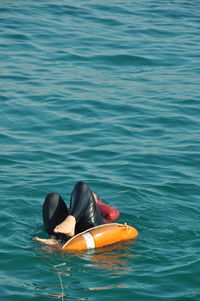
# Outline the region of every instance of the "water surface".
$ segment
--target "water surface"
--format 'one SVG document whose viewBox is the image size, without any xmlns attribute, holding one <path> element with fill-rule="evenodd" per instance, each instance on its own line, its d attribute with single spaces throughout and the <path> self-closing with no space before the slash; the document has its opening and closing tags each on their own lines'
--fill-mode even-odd
<svg viewBox="0 0 200 301">
<path fill-rule="evenodd" d="M 200 299 L 199 271 L 200 231 L 199 217 L 200 213 L 200 173 L 199 140 L 200 134 L 199 83 L 199 21 L 200 5 L 199 1 L 96 1 L 41 0 L 19 1 L 5 0 L 0 3 L 0 92 L 1 110 L 0 133 L 1 144 L 0 157 L 1 179 L 1 262 L 0 283 L 1 299 L 12 301 L 35 300 L 42 301 L 60 298 L 64 300 L 108 300 L 113 299 L 143 301 L 195 301 Z M 52 191 L 60 192 L 68 203 L 73 184 L 82 179 L 108 203 L 122 210 L 119 222 L 126 222 L 136 227 L 140 234 L 136 241 L 81 254 L 68 254 L 50 253 L 32 240 L 35 235 L 46 237 L 42 226 L 41 207 L 45 195 Z"/>
</svg>

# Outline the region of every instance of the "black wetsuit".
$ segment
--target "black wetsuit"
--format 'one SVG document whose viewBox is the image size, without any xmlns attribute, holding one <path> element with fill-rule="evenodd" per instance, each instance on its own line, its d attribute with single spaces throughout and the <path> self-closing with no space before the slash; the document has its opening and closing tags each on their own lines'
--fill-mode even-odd
<svg viewBox="0 0 200 301">
<path fill-rule="evenodd" d="M 78 182 L 74 187 L 71 196 L 69 209 L 60 195 L 56 193 L 52 193 L 48 194 L 44 201 L 43 208 L 43 217 L 45 229 L 49 234 L 56 236 L 56 238 L 65 241 L 69 238 L 65 234 L 54 233 L 54 228 L 63 221 L 65 220 L 68 215 L 74 216 L 76 220 L 75 234 L 79 233 L 90 228 L 105 223 L 100 213 L 93 195 L 89 187 L 83 182 Z"/>
</svg>

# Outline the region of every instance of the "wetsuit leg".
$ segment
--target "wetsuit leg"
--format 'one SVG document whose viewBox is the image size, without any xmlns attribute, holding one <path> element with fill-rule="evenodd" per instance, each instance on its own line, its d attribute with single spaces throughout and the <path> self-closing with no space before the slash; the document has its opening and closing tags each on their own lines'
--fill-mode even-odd
<svg viewBox="0 0 200 301">
<path fill-rule="evenodd" d="M 60 195 L 56 193 L 51 193 L 46 196 L 43 206 L 43 218 L 45 230 L 46 230 L 48 234 L 53 235 L 58 239 L 65 240 L 66 240 L 66 235 L 58 233 L 54 233 L 54 228 L 63 221 L 65 220 L 65 219 L 68 215 L 68 209 L 64 201 Z"/>
<path fill-rule="evenodd" d="M 69 215 L 73 215 L 75 218 L 77 223 L 76 224 L 75 232 L 76 234 L 95 226 L 102 224 L 104 224 L 104 221 L 96 204 L 96 202 L 92 193 L 92 192 L 88 186 L 83 182 L 78 182 L 75 186 L 72 192 L 71 196 L 69 212 Z"/>
</svg>

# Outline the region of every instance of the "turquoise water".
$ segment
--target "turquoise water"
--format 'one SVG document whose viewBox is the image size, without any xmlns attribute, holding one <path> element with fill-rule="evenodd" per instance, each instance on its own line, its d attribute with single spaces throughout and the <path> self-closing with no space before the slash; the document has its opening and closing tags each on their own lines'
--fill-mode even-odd
<svg viewBox="0 0 200 301">
<path fill-rule="evenodd" d="M 199 154 L 200 140 L 200 83 L 199 79 L 200 27 L 200 1 L 130 1 L 79 1 L 57 0 L 17 1 L 5 0 L 0 2 L 0 88 L 1 116 L 0 125 L 1 213 L 0 300 L 16 301 L 31 300 L 88 300 L 179 301 L 200 301 L 200 222 L 200 158 Z M 42 226 L 41 207 L 45 195 L 51 191 L 60 192 L 68 203 L 72 186 L 79 180 L 85 180 L 94 191 L 122 211 L 119 222 L 126 222 L 136 227 L 140 234 L 136 241 L 80 254 L 64 254 L 54 253 L 31 240 L 34 235 L 46 237 Z"/>
</svg>

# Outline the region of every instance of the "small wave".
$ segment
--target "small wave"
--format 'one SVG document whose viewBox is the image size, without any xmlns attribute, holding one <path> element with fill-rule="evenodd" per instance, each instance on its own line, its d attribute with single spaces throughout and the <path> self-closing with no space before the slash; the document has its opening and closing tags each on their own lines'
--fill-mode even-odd
<svg viewBox="0 0 200 301">
<path fill-rule="evenodd" d="M 121 66 L 151 66 L 155 64 L 153 60 L 146 58 L 142 56 L 137 56 L 125 54 L 109 55 L 107 55 L 85 56 L 76 54 L 68 54 L 70 55 L 65 55 L 58 58 L 56 58 L 65 61 L 73 61 L 76 63 L 83 62 L 92 63 L 95 65 L 103 65 L 110 66 L 108 65 Z"/>
</svg>

